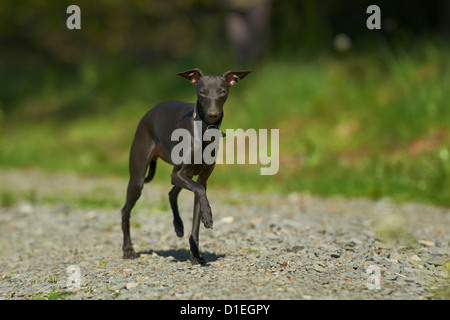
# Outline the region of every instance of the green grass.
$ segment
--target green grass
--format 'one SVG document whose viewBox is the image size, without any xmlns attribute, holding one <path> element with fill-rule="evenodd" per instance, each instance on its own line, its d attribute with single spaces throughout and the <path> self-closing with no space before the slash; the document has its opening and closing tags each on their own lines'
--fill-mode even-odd
<svg viewBox="0 0 450 320">
<path fill-rule="evenodd" d="M 46 293 L 42 292 L 38 292 L 35 296 L 27 298 L 29 299 L 40 300 L 67 300 L 73 293 L 74 292 L 66 291 L 61 291 L 59 289 L 55 290 L 51 290 L 51 291 Z"/>
<path fill-rule="evenodd" d="M 450 86 L 450 47 L 428 42 L 407 50 L 394 50 L 380 44 L 374 52 L 343 55 L 324 54 L 314 59 L 272 60 L 253 69 L 251 74 L 232 89 L 226 105 L 222 129 L 280 129 L 280 170 L 275 176 L 260 176 L 259 165 L 218 165 L 210 180 L 209 187 L 289 192 L 296 191 L 317 194 L 375 198 L 389 197 L 398 201 L 413 201 L 450 206 L 450 103 L 447 91 Z M 0 117 L 0 164 L 1 168 L 18 167 L 38 167 L 53 171 L 71 171 L 87 174 L 127 176 L 128 172 L 128 153 L 137 123 L 146 111 L 158 102 L 166 99 L 195 100 L 191 86 L 175 74 L 186 66 L 166 65 L 153 68 L 99 61 L 82 64 L 79 69 L 63 72 L 58 69 L 11 72 L 9 84 L 0 89 L 1 102 Z M 169 166 L 159 161 L 156 180 L 168 181 Z M 15 94 L 12 88 L 19 81 L 26 82 L 28 90 Z M 3 194 L 1 202 L 7 205 L 14 201 L 12 194 Z M 221 72 L 225 70 L 204 70 L 208 72 Z"/>
</svg>

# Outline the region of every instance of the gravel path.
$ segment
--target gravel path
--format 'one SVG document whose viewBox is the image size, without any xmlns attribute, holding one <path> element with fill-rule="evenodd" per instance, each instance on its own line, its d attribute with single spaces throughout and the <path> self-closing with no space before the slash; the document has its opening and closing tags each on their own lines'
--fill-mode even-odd
<svg viewBox="0 0 450 320">
<path fill-rule="evenodd" d="M 377 201 L 320 198 L 302 194 L 278 195 L 229 192 L 224 195 L 211 189 L 209 196 L 213 211 L 214 229 L 208 230 L 202 227 L 200 233 L 201 251 L 208 262 L 207 266 L 190 265 L 188 248 L 188 238 L 192 216 L 193 195 L 185 190 L 180 195 L 180 209 L 185 227 L 185 238 L 177 238 L 173 229 L 171 212 L 168 207 L 155 210 L 146 205 L 156 199 L 165 199 L 170 185 L 150 184 L 144 189 L 143 198 L 132 216 L 132 239 L 140 258 L 125 261 L 121 257 L 122 236 L 119 210 L 88 210 L 78 208 L 67 203 L 47 205 L 21 202 L 0 210 L 0 299 L 213 299 L 449 299 L 449 280 L 450 210 L 415 204 L 397 205 L 386 200 Z M 60 180 L 60 190 L 68 181 L 84 188 L 95 183 L 88 179 L 79 182 L 75 176 Z M 67 281 L 76 274 L 66 272 L 70 265 L 75 265 L 80 273 L 79 287 Z M 117 180 L 114 187 L 123 191 L 127 181 Z M 4 181 L 13 184 L 10 174 L 2 173 L 0 177 Z"/>
</svg>

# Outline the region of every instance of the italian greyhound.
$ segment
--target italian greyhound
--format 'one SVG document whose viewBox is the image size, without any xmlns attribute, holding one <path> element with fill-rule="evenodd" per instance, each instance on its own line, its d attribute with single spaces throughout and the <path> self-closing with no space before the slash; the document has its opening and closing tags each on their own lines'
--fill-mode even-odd
<svg viewBox="0 0 450 320">
<path fill-rule="evenodd" d="M 192 232 L 189 239 L 191 259 L 192 264 L 206 265 L 206 261 L 199 253 L 199 234 L 200 220 L 206 228 L 213 228 L 213 222 L 211 210 L 206 194 L 207 181 L 215 166 L 215 162 L 208 164 L 204 162 L 200 164 L 186 163 L 175 164 L 171 158 L 171 151 L 178 141 L 172 141 L 172 134 L 175 130 L 180 128 L 188 130 L 190 134 L 194 136 L 194 123 L 201 123 L 201 129 L 203 133 L 211 128 L 219 129 L 223 116 L 223 107 L 228 95 L 229 89 L 251 72 L 249 71 L 227 71 L 222 76 L 216 75 L 204 75 L 200 69 L 194 68 L 177 74 L 187 79 L 196 87 L 197 100 L 195 104 L 171 100 L 159 103 L 146 113 L 139 123 L 131 147 L 129 159 L 129 167 L 130 177 L 127 189 L 126 202 L 122 209 L 123 259 L 132 259 L 136 257 L 130 237 L 130 213 L 141 194 L 144 184 L 150 182 L 154 176 L 158 157 L 174 166 L 171 175 L 171 179 L 173 186 L 169 193 L 169 200 L 173 214 L 173 220 L 175 231 L 178 237 L 183 237 L 184 227 L 178 210 L 177 199 L 179 193 L 183 188 L 194 192 L 194 206 Z M 202 142 L 201 149 L 205 148 L 208 142 Z M 193 176 L 198 176 L 197 181 L 192 180 Z"/>
</svg>

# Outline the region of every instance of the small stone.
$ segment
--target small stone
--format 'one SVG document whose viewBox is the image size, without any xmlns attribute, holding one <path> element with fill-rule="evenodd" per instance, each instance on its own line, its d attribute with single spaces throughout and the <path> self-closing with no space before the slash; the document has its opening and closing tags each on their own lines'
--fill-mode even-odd
<svg viewBox="0 0 450 320">
<path fill-rule="evenodd" d="M 33 213 L 34 209 L 32 205 L 28 203 L 24 202 L 19 205 L 18 210 L 20 214 L 29 214 Z"/>
<path fill-rule="evenodd" d="M 384 276 L 385 278 L 385 279 L 393 281 L 397 279 L 398 277 L 398 275 L 394 274 L 389 274 Z"/>
<path fill-rule="evenodd" d="M 233 223 L 234 221 L 234 217 L 230 216 L 225 216 L 227 217 L 223 217 L 221 220 L 222 223 Z"/>
<path fill-rule="evenodd" d="M 426 263 L 436 266 L 443 266 L 448 258 L 444 256 L 440 256 L 442 257 L 436 257 L 429 259 Z"/>
<path fill-rule="evenodd" d="M 434 247 L 435 245 L 435 243 L 433 241 L 429 240 L 419 240 L 418 243 L 429 247 Z"/>
<path fill-rule="evenodd" d="M 359 239 L 355 237 L 353 237 L 350 239 L 350 243 L 353 245 L 361 245 L 363 242 Z"/>
<path fill-rule="evenodd" d="M 120 291 L 122 289 L 126 287 L 126 285 L 124 284 L 117 284 L 119 285 L 114 285 L 110 287 L 110 290 L 116 292 L 116 291 Z"/>
<path fill-rule="evenodd" d="M 328 270 L 323 267 L 319 265 L 315 265 L 314 268 L 314 270 L 318 271 L 316 272 L 322 272 L 320 273 L 325 272 Z"/>
<path fill-rule="evenodd" d="M 127 283 L 126 285 L 126 289 L 129 290 L 136 288 L 139 284 L 140 283 L 132 282 L 131 283 Z"/>
<path fill-rule="evenodd" d="M 269 233 L 265 236 L 269 239 L 272 240 L 278 240 L 279 238 L 280 237 L 273 233 Z"/>
<path fill-rule="evenodd" d="M 388 259 L 388 261 L 392 263 L 397 264 L 399 263 L 398 260 L 394 259 Z"/>
<path fill-rule="evenodd" d="M 289 249 L 289 251 L 294 252 L 302 251 L 305 247 L 301 245 L 296 245 Z"/>
<path fill-rule="evenodd" d="M 404 259 L 403 255 L 397 252 L 394 252 L 390 254 L 389 257 L 390 260 L 394 260 L 398 262 Z"/>
<path fill-rule="evenodd" d="M 331 255 L 330 256 L 333 258 L 338 258 L 342 255 L 338 252 L 333 252 L 329 254 Z"/>
</svg>

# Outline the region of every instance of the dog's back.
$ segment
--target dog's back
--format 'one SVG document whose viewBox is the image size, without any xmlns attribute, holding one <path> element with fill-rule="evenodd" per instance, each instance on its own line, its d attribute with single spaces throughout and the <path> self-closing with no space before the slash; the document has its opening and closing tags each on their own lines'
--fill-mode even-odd
<svg viewBox="0 0 450 320">
<path fill-rule="evenodd" d="M 194 104 L 173 100 L 168 100 L 155 105 L 152 109 L 148 111 L 142 119 L 141 123 L 149 134 L 154 138 L 155 142 L 163 143 L 168 145 L 172 145 L 171 138 L 171 133 L 178 128 L 184 128 L 188 130 L 192 133 L 192 125 L 188 125 L 192 120 Z"/>
</svg>

